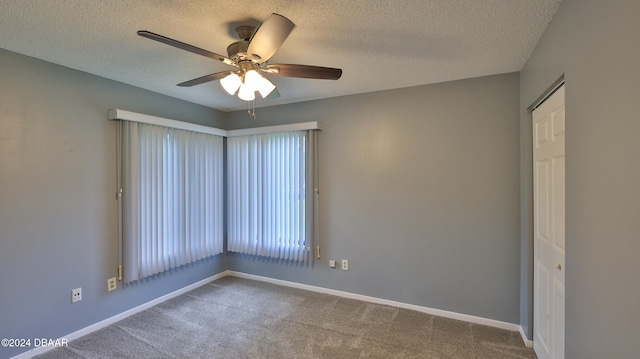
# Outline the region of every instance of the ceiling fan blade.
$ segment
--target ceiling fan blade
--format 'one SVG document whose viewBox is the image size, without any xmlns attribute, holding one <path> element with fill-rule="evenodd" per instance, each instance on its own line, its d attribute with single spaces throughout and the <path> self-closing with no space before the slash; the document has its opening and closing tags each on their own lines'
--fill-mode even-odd
<svg viewBox="0 0 640 359">
<path fill-rule="evenodd" d="M 214 59 L 233 66 L 237 66 L 232 60 L 224 56 L 199 48 L 167 37 L 144 30 L 141 30 L 136 33 L 140 36 L 156 41 L 190 52 L 203 56 Z"/>
<path fill-rule="evenodd" d="M 266 61 L 274 55 L 289 35 L 295 26 L 295 24 L 287 18 L 273 12 L 257 29 L 251 38 L 247 52 L 248 57 L 260 64 Z"/>
<path fill-rule="evenodd" d="M 235 73 L 235 71 L 234 71 L 228 70 L 230 71 L 224 71 L 211 74 L 204 76 L 178 84 L 177 86 L 185 87 L 189 87 L 200 84 L 217 80 L 219 80 L 225 77 L 230 74 Z"/>
<path fill-rule="evenodd" d="M 342 74 L 342 70 L 337 68 L 322 67 L 316 66 L 292 64 L 270 64 L 264 68 L 263 72 L 279 76 L 280 76 L 315 79 L 321 79 L 336 80 L 340 78 Z"/>
</svg>

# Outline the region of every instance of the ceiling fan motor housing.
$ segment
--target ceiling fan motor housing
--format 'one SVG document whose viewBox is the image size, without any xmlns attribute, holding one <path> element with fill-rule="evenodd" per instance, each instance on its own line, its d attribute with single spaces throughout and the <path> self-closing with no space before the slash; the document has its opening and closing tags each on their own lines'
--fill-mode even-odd
<svg viewBox="0 0 640 359">
<path fill-rule="evenodd" d="M 247 59 L 247 50 L 249 46 L 249 40 L 241 40 L 235 42 L 231 44 L 227 47 L 227 52 L 229 57 L 236 62 Z"/>
<path fill-rule="evenodd" d="M 241 40 L 233 43 L 227 47 L 227 51 L 229 58 L 237 62 L 237 61 L 246 60 L 248 56 L 246 56 L 249 45 L 249 41 L 255 32 L 257 27 L 249 26 L 238 26 L 236 30 L 237 37 Z"/>
</svg>

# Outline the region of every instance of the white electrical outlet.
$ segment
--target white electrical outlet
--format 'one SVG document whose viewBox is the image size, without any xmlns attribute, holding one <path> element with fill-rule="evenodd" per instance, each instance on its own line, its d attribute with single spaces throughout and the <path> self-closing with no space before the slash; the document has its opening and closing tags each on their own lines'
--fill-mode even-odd
<svg viewBox="0 0 640 359">
<path fill-rule="evenodd" d="M 82 288 L 76 288 L 71 291 L 71 303 L 75 303 L 82 300 Z"/>
<path fill-rule="evenodd" d="M 330 260 L 329 263 L 330 268 L 336 268 L 336 260 Z"/>
<path fill-rule="evenodd" d="M 342 270 L 349 270 L 349 267 L 348 260 L 343 259 L 342 262 Z"/>
<path fill-rule="evenodd" d="M 111 291 L 116 289 L 117 287 L 116 277 L 112 277 L 107 280 L 108 287 L 108 291 Z"/>
</svg>

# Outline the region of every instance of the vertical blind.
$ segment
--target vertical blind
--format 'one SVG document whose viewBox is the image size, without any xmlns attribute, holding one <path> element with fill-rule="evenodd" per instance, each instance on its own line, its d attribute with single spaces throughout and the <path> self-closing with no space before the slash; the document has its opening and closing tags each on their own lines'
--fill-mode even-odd
<svg viewBox="0 0 640 359">
<path fill-rule="evenodd" d="M 131 282 L 223 252 L 223 138 L 219 136 L 128 121 L 121 121 L 120 130 L 122 193 L 122 225 L 123 281 Z"/>
<path fill-rule="evenodd" d="M 312 170 L 309 165 L 316 162 L 312 158 L 314 146 L 309 146 L 310 137 L 315 138 L 316 131 L 293 131 L 258 135 L 231 137 L 227 139 L 228 226 L 227 247 L 228 251 L 290 260 L 313 261 L 313 240 L 316 234 L 315 223 L 315 206 L 317 193 L 313 179 L 317 171 Z M 309 187 L 315 190 L 309 192 Z"/>
</svg>

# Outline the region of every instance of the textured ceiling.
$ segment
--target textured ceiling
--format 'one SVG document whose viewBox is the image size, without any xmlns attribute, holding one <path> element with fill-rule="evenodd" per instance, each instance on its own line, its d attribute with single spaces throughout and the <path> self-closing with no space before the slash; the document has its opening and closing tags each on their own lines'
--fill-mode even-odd
<svg viewBox="0 0 640 359">
<path fill-rule="evenodd" d="M 257 107 L 434 83 L 517 71 L 521 70 L 562 0 L 437 0 L 359 1 L 331 0 L 235 0 L 0 0 L 0 47 L 5 49 L 203 105 L 226 111 L 246 108 L 246 103 L 226 94 L 217 82 L 187 88 L 177 87 L 178 83 L 215 72 L 233 68 L 219 62 L 137 36 L 135 31 L 144 29 L 224 55 L 227 46 L 235 40 L 235 27 L 244 24 L 258 24 L 274 11 L 285 16 L 298 25 L 269 63 L 294 63 L 343 68 L 343 77 L 337 81 L 271 77 L 282 96 L 276 100 L 256 100 Z"/>
</svg>

